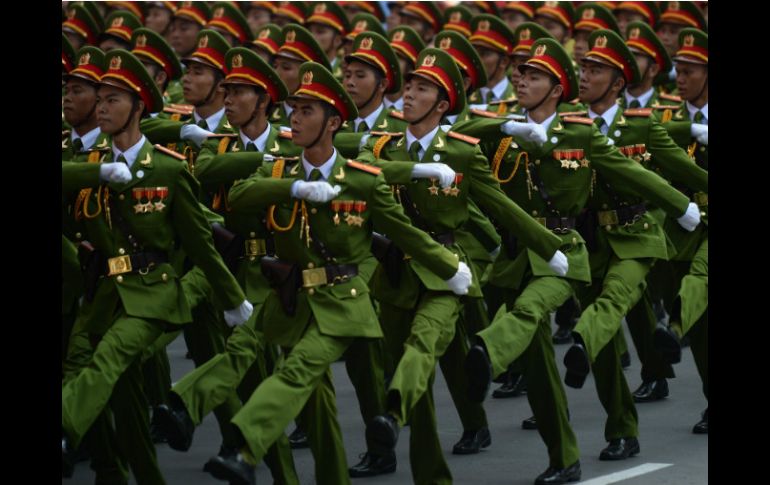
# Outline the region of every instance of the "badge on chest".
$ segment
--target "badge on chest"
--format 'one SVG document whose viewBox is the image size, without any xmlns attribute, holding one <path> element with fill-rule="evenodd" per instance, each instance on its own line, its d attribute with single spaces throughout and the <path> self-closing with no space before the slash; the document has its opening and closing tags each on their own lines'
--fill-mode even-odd
<svg viewBox="0 0 770 485">
<path fill-rule="evenodd" d="M 168 187 L 136 187 L 132 189 L 132 197 L 135 202 L 134 206 L 135 214 L 144 214 L 156 212 L 163 212 L 166 207 L 165 201 L 168 196 Z"/>
</svg>

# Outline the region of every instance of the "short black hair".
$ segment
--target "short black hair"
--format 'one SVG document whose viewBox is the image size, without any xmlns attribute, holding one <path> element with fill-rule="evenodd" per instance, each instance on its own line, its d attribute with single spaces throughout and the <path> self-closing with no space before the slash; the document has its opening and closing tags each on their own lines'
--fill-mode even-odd
<svg viewBox="0 0 770 485">
<path fill-rule="evenodd" d="M 148 61 L 142 63 L 148 71 L 151 77 L 154 79 L 158 73 L 162 68 L 160 65 L 153 61 Z M 161 91 L 161 93 L 165 92 L 171 79 L 167 76 L 165 81 L 163 85 L 159 87 Z"/>
<path fill-rule="evenodd" d="M 324 111 L 325 118 L 328 119 L 333 116 L 337 116 L 340 117 L 341 121 L 340 125 L 338 129 L 334 131 L 332 136 L 333 138 L 342 127 L 342 125 L 345 121 L 342 116 L 338 109 L 333 106 L 327 102 L 319 101 L 321 106 Z"/>
</svg>

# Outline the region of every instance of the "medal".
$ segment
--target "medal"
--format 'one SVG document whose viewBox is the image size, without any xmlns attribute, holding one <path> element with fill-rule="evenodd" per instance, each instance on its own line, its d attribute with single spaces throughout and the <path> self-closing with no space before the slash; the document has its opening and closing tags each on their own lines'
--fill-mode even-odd
<svg viewBox="0 0 770 485">
<path fill-rule="evenodd" d="M 339 212 L 341 205 L 341 201 L 337 200 L 333 200 L 331 203 L 332 209 L 334 212 L 333 221 L 335 226 L 338 226 L 340 222 Z"/>
<path fill-rule="evenodd" d="M 160 200 L 158 202 L 154 203 L 154 207 L 155 211 L 160 212 L 164 210 L 166 206 L 163 201 L 168 195 L 168 187 L 156 187 L 156 192 Z"/>
<path fill-rule="evenodd" d="M 144 193 L 144 188 L 132 188 L 132 197 L 136 202 L 133 207 L 135 211 L 135 214 L 139 214 L 144 212 L 144 204 L 140 202 L 143 197 Z"/>
<path fill-rule="evenodd" d="M 145 187 L 145 195 L 148 201 L 144 206 L 145 207 L 144 212 L 146 213 L 150 213 L 154 211 L 155 207 L 152 201 L 156 196 L 157 192 L 156 187 Z"/>
<path fill-rule="evenodd" d="M 435 178 L 431 178 L 431 185 L 428 189 L 431 195 L 437 196 L 438 195 L 439 187 L 435 185 L 436 181 L 436 179 Z"/>
</svg>

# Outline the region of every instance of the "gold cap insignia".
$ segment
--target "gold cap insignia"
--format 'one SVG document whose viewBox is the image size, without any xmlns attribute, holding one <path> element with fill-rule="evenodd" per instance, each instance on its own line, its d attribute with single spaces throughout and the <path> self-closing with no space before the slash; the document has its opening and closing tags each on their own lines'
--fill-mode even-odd
<svg viewBox="0 0 770 485">
<path fill-rule="evenodd" d="M 81 56 L 79 60 L 78 65 L 85 65 L 89 63 L 91 55 L 87 52 L 82 55 Z"/>
<path fill-rule="evenodd" d="M 600 48 L 605 48 L 607 44 L 607 37 L 602 35 L 602 36 L 597 37 L 595 41 L 594 46 Z"/>
<path fill-rule="evenodd" d="M 547 49 L 547 47 L 545 44 L 541 44 L 536 48 L 535 52 L 535 56 L 539 57 L 544 55 Z"/>
<path fill-rule="evenodd" d="M 446 37 L 441 40 L 440 44 L 440 48 L 443 50 L 448 50 L 451 46 L 451 38 L 447 37 Z"/>
<path fill-rule="evenodd" d="M 449 22 L 453 23 L 458 23 L 462 20 L 462 16 L 460 11 L 454 11 L 450 16 Z"/>
<path fill-rule="evenodd" d="M 118 17 L 114 18 L 111 24 L 111 27 L 119 27 L 123 25 L 124 19 L 123 17 Z"/>
<path fill-rule="evenodd" d="M 595 17 L 595 13 L 594 9 L 590 8 L 588 8 L 583 11 L 582 15 L 582 19 L 586 20 L 590 20 L 594 18 Z"/>
<path fill-rule="evenodd" d="M 629 33 L 629 39 L 638 39 L 640 36 L 640 30 L 638 27 L 634 27 Z"/>
<path fill-rule="evenodd" d="M 398 31 L 396 31 L 393 35 L 392 41 L 395 42 L 402 42 L 405 36 L 405 32 L 402 30 Z"/>
<path fill-rule="evenodd" d="M 327 9 L 326 4 L 322 3 L 320 3 L 315 6 L 314 13 L 318 13 L 318 14 L 326 12 Z"/>
<path fill-rule="evenodd" d="M 683 46 L 686 47 L 690 47 L 694 46 L 694 35 L 690 34 L 689 34 L 684 37 L 683 42 Z"/>
<path fill-rule="evenodd" d="M 558 1 L 547 1 L 543 4 L 547 7 L 554 8 L 558 7 Z"/>
<path fill-rule="evenodd" d="M 668 3 L 668 9 L 671 10 L 677 11 L 680 10 L 680 5 L 678 1 L 672 1 Z"/>
<path fill-rule="evenodd" d="M 519 34 L 519 41 L 529 40 L 531 36 L 531 31 L 528 28 L 522 29 Z"/>
<path fill-rule="evenodd" d="M 292 43 L 295 41 L 296 35 L 296 31 L 292 30 L 291 30 L 287 32 L 285 39 L 286 43 Z"/>
<path fill-rule="evenodd" d="M 242 66 L 242 55 L 240 54 L 236 54 L 232 59 L 232 67 L 235 68 L 241 68 Z"/>
<path fill-rule="evenodd" d="M 136 47 L 144 47 L 146 46 L 146 42 L 147 40 L 146 35 L 142 34 L 138 36 L 136 40 Z"/>
<path fill-rule="evenodd" d="M 206 48 L 208 44 L 208 35 L 204 35 L 204 36 L 200 38 L 198 44 L 198 48 Z"/>
<path fill-rule="evenodd" d="M 302 85 L 308 85 L 312 84 L 313 78 L 313 72 L 311 71 L 306 71 L 302 78 Z"/>
<path fill-rule="evenodd" d="M 269 29 L 262 29 L 264 30 L 260 31 L 258 38 L 260 39 L 264 39 L 269 37 L 270 31 Z"/>
<path fill-rule="evenodd" d="M 182 8 L 187 8 L 192 7 L 192 1 L 186 1 L 182 2 Z"/>
<path fill-rule="evenodd" d="M 485 32 L 489 31 L 490 26 L 490 22 L 487 20 L 483 20 L 479 22 L 478 26 L 478 30 L 482 32 Z"/>
<path fill-rule="evenodd" d="M 356 24 L 354 30 L 358 31 L 362 31 L 367 29 L 367 26 L 368 24 L 366 20 L 359 20 Z"/>
<path fill-rule="evenodd" d="M 122 57 L 118 56 L 116 56 L 111 59 L 110 66 L 110 70 L 119 70 L 121 67 L 122 61 Z"/>
<path fill-rule="evenodd" d="M 423 60 L 422 64 L 420 65 L 423 67 L 432 67 L 434 64 L 436 59 L 434 55 L 427 55 Z"/>
<path fill-rule="evenodd" d="M 73 9 L 69 9 L 67 12 L 67 18 L 71 20 L 71 19 L 75 18 L 76 14 L 76 12 L 74 8 Z"/>
<path fill-rule="evenodd" d="M 213 14 L 213 18 L 220 18 L 224 16 L 224 8 L 222 7 L 218 7 Z"/>
<path fill-rule="evenodd" d="M 366 37 L 361 41 L 360 45 L 360 49 L 369 50 L 371 49 L 373 43 L 373 39 L 370 37 Z"/>
</svg>

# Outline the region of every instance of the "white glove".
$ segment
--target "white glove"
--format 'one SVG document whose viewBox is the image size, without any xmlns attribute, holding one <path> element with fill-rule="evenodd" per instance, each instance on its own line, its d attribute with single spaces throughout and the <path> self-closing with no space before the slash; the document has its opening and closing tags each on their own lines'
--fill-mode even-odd
<svg viewBox="0 0 770 485">
<path fill-rule="evenodd" d="M 499 244 L 493 251 L 489 252 L 489 254 L 492 259 L 496 259 L 496 258 L 499 254 L 501 250 L 501 246 Z"/>
<path fill-rule="evenodd" d="M 442 188 L 450 187 L 455 180 L 455 171 L 447 165 L 443 163 L 419 163 L 415 164 L 411 174 L 412 178 L 437 178 Z"/>
<path fill-rule="evenodd" d="M 546 130 L 540 125 L 533 123 L 524 123 L 513 121 L 508 121 L 501 126 L 501 131 L 508 135 L 521 137 L 528 141 L 535 142 L 538 146 L 542 146 L 547 140 Z"/>
<path fill-rule="evenodd" d="M 102 163 L 100 166 L 99 175 L 101 180 L 108 182 L 127 183 L 133 178 L 129 168 L 126 164 L 119 162 L 111 162 L 109 163 Z"/>
<path fill-rule="evenodd" d="M 470 268 L 462 261 L 459 263 L 457 272 L 453 277 L 445 281 L 454 294 L 459 295 L 464 295 L 468 293 L 468 289 L 472 281 L 472 276 Z"/>
<path fill-rule="evenodd" d="M 691 135 L 698 140 L 697 141 L 703 145 L 708 145 L 708 125 L 692 123 L 691 128 Z"/>
<path fill-rule="evenodd" d="M 233 327 L 244 324 L 250 317 L 253 311 L 253 306 L 249 301 L 245 300 L 236 308 L 231 310 L 226 310 L 224 313 L 225 320 L 228 326 Z"/>
<path fill-rule="evenodd" d="M 308 181 L 296 180 L 291 187 L 291 194 L 293 198 L 304 199 L 312 202 L 321 203 L 327 202 L 335 198 L 340 192 L 342 188 L 338 185 L 332 186 L 326 181 Z"/>
<path fill-rule="evenodd" d="M 548 265 L 550 269 L 554 271 L 557 275 L 561 276 L 565 276 L 567 274 L 569 266 L 568 264 L 568 260 L 565 254 L 558 249 L 554 254 L 552 258 L 548 261 Z"/>
<path fill-rule="evenodd" d="M 276 157 L 273 155 L 265 153 L 264 155 L 263 153 L 263 162 L 270 162 L 276 160 L 277 157 Z"/>
<path fill-rule="evenodd" d="M 700 211 L 698 207 L 694 202 L 689 202 L 688 207 L 683 215 L 676 220 L 683 228 L 689 232 L 694 231 L 697 226 L 700 222 Z"/>
<path fill-rule="evenodd" d="M 191 141 L 198 147 L 200 147 L 207 137 L 215 134 L 196 125 L 192 124 L 186 124 L 182 126 L 180 133 L 180 139 L 185 140 Z"/>
</svg>

